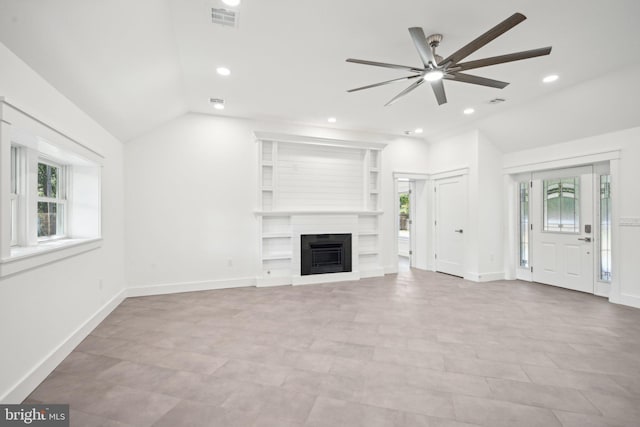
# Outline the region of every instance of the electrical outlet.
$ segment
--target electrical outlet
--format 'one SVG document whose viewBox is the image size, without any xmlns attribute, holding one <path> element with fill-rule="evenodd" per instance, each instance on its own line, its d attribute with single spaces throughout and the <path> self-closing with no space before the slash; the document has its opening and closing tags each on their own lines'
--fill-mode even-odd
<svg viewBox="0 0 640 427">
<path fill-rule="evenodd" d="M 233 260 L 232 258 L 228 258 L 227 261 L 227 265 L 228 267 L 232 267 L 233 265 Z"/>
</svg>

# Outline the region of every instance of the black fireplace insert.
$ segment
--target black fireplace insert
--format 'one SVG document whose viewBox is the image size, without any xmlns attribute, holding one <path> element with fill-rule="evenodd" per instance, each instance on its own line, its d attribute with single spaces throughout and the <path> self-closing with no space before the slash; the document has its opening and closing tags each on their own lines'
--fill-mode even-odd
<svg viewBox="0 0 640 427">
<path fill-rule="evenodd" d="M 313 234 L 311 235 L 301 235 L 301 275 L 321 274 L 352 271 L 352 253 L 351 234 Z"/>
</svg>

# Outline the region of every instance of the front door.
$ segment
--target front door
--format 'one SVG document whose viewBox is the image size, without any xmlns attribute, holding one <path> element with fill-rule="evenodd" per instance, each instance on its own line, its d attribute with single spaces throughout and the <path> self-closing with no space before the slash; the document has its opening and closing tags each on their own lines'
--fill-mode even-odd
<svg viewBox="0 0 640 427">
<path fill-rule="evenodd" d="M 436 232 L 436 256 L 435 263 L 437 271 L 462 277 L 464 273 L 464 231 L 466 220 L 466 181 L 464 176 L 459 176 L 435 181 L 436 220 L 435 224 Z"/>
<path fill-rule="evenodd" d="M 531 261 L 533 281 L 590 293 L 594 293 L 594 238 L 593 167 L 583 167 L 543 172 L 533 174 L 531 193 L 532 205 L 532 215 L 531 219 L 533 251 Z"/>
</svg>

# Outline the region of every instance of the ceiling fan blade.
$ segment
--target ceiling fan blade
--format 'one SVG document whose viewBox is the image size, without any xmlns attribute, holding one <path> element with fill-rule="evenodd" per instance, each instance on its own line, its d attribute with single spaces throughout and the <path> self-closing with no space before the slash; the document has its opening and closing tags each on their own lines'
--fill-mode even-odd
<svg viewBox="0 0 640 427">
<path fill-rule="evenodd" d="M 444 76 L 445 79 L 467 83 L 485 86 L 502 89 L 510 83 L 491 79 L 468 74 L 460 73 L 451 73 Z"/>
<path fill-rule="evenodd" d="M 460 63 L 453 67 L 453 69 L 462 71 L 472 69 L 493 65 L 510 62 L 547 55 L 551 53 L 552 47 L 545 47 L 531 50 L 508 54 L 461 63 Z"/>
<path fill-rule="evenodd" d="M 418 27 L 410 27 L 409 30 L 411 36 L 414 44 L 420 56 L 425 67 L 431 68 L 429 64 L 437 65 L 433 52 L 431 48 L 427 43 L 425 34 L 422 28 Z"/>
<path fill-rule="evenodd" d="M 411 75 L 413 76 L 408 76 L 394 79 L 378 83 L 372 84 L 366 86 L 360 87 L 353 89 L 347 90 L 348 93 L 353 92 L 361 90 L 367 89 L 384 85 L 399 81 L 412 79 L 415 78 L 420 77 L 420 75 Z"/>
<path fill-rule="evenodd" d="M 447 100 L 444 88 L 444 85 L 442 80 L 438 80 L 436 81 L 430 82 L 438 103 L 438 105 L 441 105 L 447 103 Z"/>
<path fill-rule="evenodd" d="M 408 87 L 393 98 L 388 102 L 384 106 L 388 106 L 394 103 L 402 97 L 404 96 L 415 89 L 423 83 L 424 83 L 424 79 L 419 79 L 413 83 Z"/>
<path fill-rule="evenodd" d="M 517 25 L 526 19 L 526 17 L 520 13 L 516 13 L 491 29 L 472 41 L 442 61 L 441 64 L 445 64 L 449 62 L 456 64 L 461 60 L 468 56 L 504 33 Z"/>
<path fill-rule="evenodd" d="M 353 59 L 354 58 L 349 58 L 345 60 L 348 62 L 362 64 L 395 69 L 399 69 L 414 72 L 419 73 L 423 71 L 423 69 L 409 66 L 393 64 L 377 62 L 365 60 Z"/>
</svg>

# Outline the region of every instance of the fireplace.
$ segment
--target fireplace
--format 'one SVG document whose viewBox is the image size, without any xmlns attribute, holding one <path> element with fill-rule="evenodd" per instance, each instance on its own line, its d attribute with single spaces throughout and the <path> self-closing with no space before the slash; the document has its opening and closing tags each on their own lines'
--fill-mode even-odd
<svg viewBox="0 0 640 427">
<path fill-rule="evenodd" d="M 301 235 L 301 275 L 321 274 L 343 272 L 352 272 L 352 261 L 351 234 L 313 234 L 311 235 Z"/>
</svg>

